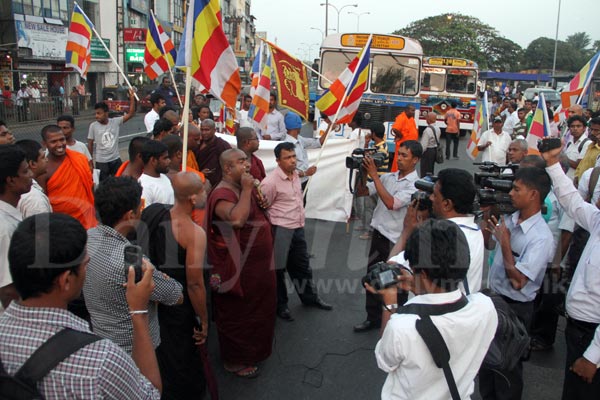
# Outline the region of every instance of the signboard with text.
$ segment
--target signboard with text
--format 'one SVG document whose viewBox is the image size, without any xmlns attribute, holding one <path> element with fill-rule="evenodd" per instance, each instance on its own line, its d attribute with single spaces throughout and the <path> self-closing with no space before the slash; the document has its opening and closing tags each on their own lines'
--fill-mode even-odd
<svg viewBox="0 0 600 400">
<path fill-rule="evenodd" d="M 17 20 L 15 23 L 17 34 L 18 47 L 27 48 L 31 49 L 31 56 L 44 59 L 65 59 L 65 51 L 68 34 L 68 28 L 63 26 Z"/>
<path fill-rule="evenodd" d="M 123 31 L 124 42 L 126 43 L 141 42 L 143 42 L 142 43 L 146 41 L 146 33 L 147 29 L 137 28 L 125 28 Z"/>
<path fill-rule="evenodd" d="M 109 54 L 106 50 L 102 45 L 100 41 L 97 37 L 93 36 L 91 40 L 90 48 L 92 60 L 110 60 Z M 103 42 L 105 43 L 108 48 L 110 48 L 110 40 L 103 38 Z"/>
<path fill-rule="evenodd" d="M 126 62 L 133 63 L 143 63 L 144 57 L 144 50 L 142 47 L 141 49 L 137 48 L 129 48 L 125 50 L 125 56 Z"/>
</svg>

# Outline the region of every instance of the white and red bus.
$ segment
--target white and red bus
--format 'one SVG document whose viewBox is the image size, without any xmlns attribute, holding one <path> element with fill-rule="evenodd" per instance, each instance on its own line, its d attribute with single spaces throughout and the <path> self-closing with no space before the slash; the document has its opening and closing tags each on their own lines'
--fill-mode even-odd
<svg viewBox="0 0 600 400">
<path fill-rule="evenodd" d="M 444 57 L 424 57 L 421 78 L 421 89 L 420 94 L 421 100 L 419 126 L 427 126 L 425 118 L 430 111 L 436 113 L 440 127 L 445 127 L 444 119 L 446 111 L 451 108 L 451 102 L 457 103 L 457 110 L 461 113 L 460 125 L 461 135 L 472 130 L 475 115 L 478 72 L 478 67 L 476 63 L 467 59 Z"/>
</svg>

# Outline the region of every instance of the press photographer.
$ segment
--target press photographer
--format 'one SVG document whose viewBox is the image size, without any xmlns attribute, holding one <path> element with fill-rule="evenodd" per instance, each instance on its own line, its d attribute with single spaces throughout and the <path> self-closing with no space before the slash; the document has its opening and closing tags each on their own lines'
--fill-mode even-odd
<svg viewBox="0 0 600 400">
<path fill-rule="evenodd" d="M 366 192 L 370 195 L 377 194 L 378 198 L 371 223 L 373 234 L 370 246 L 367 271 L 369 271 L 376 262 L 386 261 L 391 249 L 402 233 L 403 221 L 407 211 L 412 193 L 416 191 L 413 183 L 419 178 L 415 169 L 422 154 L 422 146 L 416 141 L 410 140 L 402 143 L 399 148 L 397 163 L 398 171 L 379 176 L 376 163 L 371 157 L 364 157 L 362 163 L 364 170 L 373 181 L 358 188 L 359 192 Z M 378 328 L 381 324 L 380 301 L 377 297 L 367 292 L 366 303 L 367 319 L 353 328 L 356 333 Z M 401 294 L 397 300 L 398 304 L 403 304 L 406 300 L 406 294 Z"/>
</svg>

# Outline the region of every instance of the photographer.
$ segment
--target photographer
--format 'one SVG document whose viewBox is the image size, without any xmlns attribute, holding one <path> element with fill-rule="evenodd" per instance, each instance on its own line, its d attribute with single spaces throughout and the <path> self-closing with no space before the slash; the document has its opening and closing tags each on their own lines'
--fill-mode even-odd
<svg viewBox="0 0 600 400">
<path fill-rule="evenodd" d="M 570 400 L 587 399 L 600 399 L 600 376 L 597 372 L 597 367 L 600 362 L 600 278 L 598 271 L 600 264 L 600 248 L 598 244 L 600 233 L 600 212 L 597 207 L 584 201 L 572 183 L 561 169 L 559 164 L 561 148 L 557 148 L 542 153 L 542 157 L 546 160 L 547 166 L 546 170 L 552 180 L 555 193 L 562 207 L 575 221 L 579 225 L 590 232 L 590 238 L 583 251 L 576 269 L 566 298 L 567 324 L 565 332 L 567 347 L 567 355 L 563 393 L 562 398 Z"/>
<path fill-rule="evenodd" d="M 492 290 L 501 295 L 529 330 L 533 313 L 534 300 L 543 280 L 547 265 L 551 261 L 554 251 L 554 241 L 550 230 L 541 215 L 541 207 L 550 189 L 550 181 L 548 176 L 541 168 L 519 168 L 516 174 L 512 189 L 509 194 L 512 204 L 517 211 L 510 215 L 505 215 L 498 219 L 494 216 L 484 215 L 485 225 L 484 239 L 488 248 L 492 248 L 495 239 L 495 255 L 489 271 L 489 285 Z M 494 371 L 485 369 L 480 370 L 480 391 L 482 399 L 520 399 L 523 387 L 522 362 L 511 370 Z"/>
<path fill-rule="evenodd" d="M 388 373 L 381 395 L 382 399 L 408 398 L 413 399 L 430 399 L 449 398 L 449 387 L 442 370 L 435 365 L 429 350 L 416 328 L 417 314 L 394 313 L 399 304 L 395 304 L 399 290 L 412 291 L 416 296 L 405 305 L 452 305 L 464 299 L 457 285 L 465 278 L 469 264 L 469 250 L 467 240 L 457 225 L 449 221 L 431 219 L 418 226 L 408 239 L 405 255 L 414 273 L 414 277 L 405 269 L 401 269 L 402 274 L 398 279 L 398 284 L 376 292 L 368 283 L 364 285 L 371 295 L 380 294 L 385 306 L 381 312 L 382 324 L 382 335 L 375 349 L 375 355 L 379 368 Z M 498 319 L 491 300 L 482 294 L 477 293 L 468 296 L 468 302 L 460 309 L 437 316 L 432 315 L 431 320 L 442 336 L 450 353 L 452 373 L 461 398 L 469 398 L 474 390 L 474 379 L 496 331 Z"/>
<path fill-rule="evenodd" d="M 366 185 L 369 195 L 377 194 L 379 198 L 370 224 L 373 229 L 368 261 L 368 270 L 377 262 L 386 261 L 391 249 L 399 238 L 402 232 L 403 221 L 410 203 L 410 197 L 416 190 L 414 183 L 418 178 L 415 168 L 422 155 L 422 146 L 416 141 L 410 140 L 402 143 L 397 152 L 397 172 L 386 174 L 380 177 L 375 164 L 370 157 L 365 157 L 363 165 L 370 178 L 374 180 Z M 366 302 L 367 319 L 354 327 L 354 332 L 361 332 L 380 327 L 381 322 L 379 309 L 381 304 L 380 299 L 367 292 Z M 398 300 L 399 304 L 406 302 L 406 294 L 402 294 Z M 364 185 L 360 190 L 365 191 Z"/>
</svg>

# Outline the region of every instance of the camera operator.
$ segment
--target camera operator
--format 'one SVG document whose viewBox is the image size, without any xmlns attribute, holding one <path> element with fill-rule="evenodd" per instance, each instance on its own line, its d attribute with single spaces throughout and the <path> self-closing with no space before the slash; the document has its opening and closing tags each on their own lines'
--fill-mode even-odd
<svg viewBox="0 0 600 400">
<path fill-rule="evenodd" d="M 576 269 L 566 298 L 567 324 L 565 332 L 567 347 L 567 356 L 562 399 L 576 400 L 581 399 L 600 399 L 600 376 L 597 372 L 597 367 L 600 363 L 600 276 L 598 272 L 600 265 L 600 247 L 598 243 L 600 236 L 600 211 L 595 205 L 585 202 L 572 183 L 561 169 L 559 163 L 561 150 L 558 148 L 542 153 L 542 157 L 546 160 L 547 166 L 546 171 L 551 177 L 555 193 L 560 203 L 568 215 L 572 217 L 578 225 L 590 232 L 590 237 L 583 251 Z"/>
<path fill-rule="evenodd" d="M 411 201 L 410 197 L 416 190 L 414 183 L 419 177 L 415 169 L 422 155 L 422 147 L 418 141 L 409 140 L 402 143 L 397 152 L 397 171 L 379 176 L 376 165 L 370 157 L 365 157 L 363 166 L 368 174 L 373 181 L 359 189 L 364 193 L 367 188 L 369 195 L 377 194 L 379 198 L 373 214 L 371 225 L 373 232 L 370 246 L 368 262 L 368 271 L 376 262 L 386 261 L 391 249 L 402 233 L 403 221 Z M 380 300 L 370 293 L 366 293 L 366 303 L 367 319 L 353 328 L 356 333 L 378 328 L 381 323 Z M 398 304 L 403 304 L 406 300 L 406 293 L 398 297 Z"/>
<path fill-rule="evenodd" d="M 495 239 L 495 255 L 489 271 L 489 287 L 502 296 L 529 330 L 533 313 L 534 300 L 543 280 L 547 265 L 551 261 L 554 250 L 554 241 L 550 230 L 541 215 L 541 207 L 550 189 L 550 179 L 543 169 L 531 168 L 520 168 L 515 175 L 512 189 L 509 194 L 513 206 L 517 211 L 509 215 L 505 215 L 498 219 L 494 216 L 484 216 L 486 223 L 484 235 L 487 248 L 492 248 Z M 480 391 L 482 399 L 520 399 L 523 387 L 522 362 L 520 362 L 511 370 L 494 371 L 485 369 L 480 369 Z"/>
<path fill-rule="evenodd" d="M 368 283 L 364 285 L 371 295 L 380 294 L 385 305 L 381 310 L 382 335 L 375 349 L 375 355 L 379 368 L 388 373 L 381 395 L 382 399 L 410 398 L 414 400 L 450 398 L 448 384 L 441 369 L 435 365 L 429 350 L 416 328 L 417 314 L 395 313 L 398 292 L 411 290 L 416 296 L 405 304 L 437 306 L 455 303 L 464 299 L 457 285 L 465 278 L 469 264 L 469 249 L 467 240 L 457 225 L 447 220 L 429 219 L 415 229 L 407 241 L 405 256 L 410 263 L 414 276 L 402 268 L 397 284 L 376 292 Z M 468 303 L 458 310 L 437 316 L 432 314 L 431 320 L 441 334 L 450 354 L 452 373 L 461 399 L 469 398 L 474 390 L 474 379 L 496 331 L 498 318 L 491 300 L 483 294 L 476 293 L 468 296 Z"/>
</svg>

